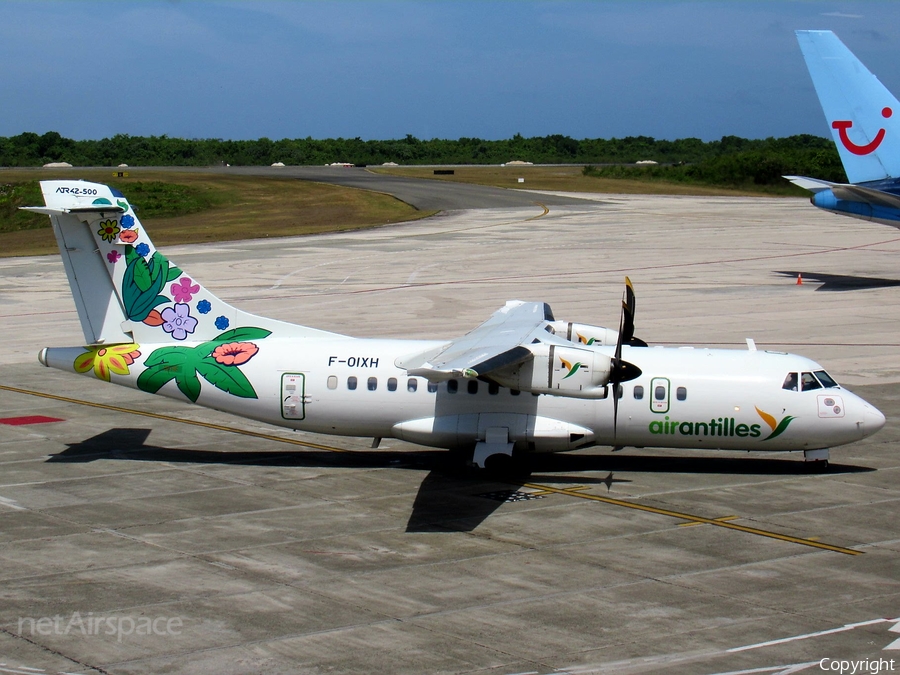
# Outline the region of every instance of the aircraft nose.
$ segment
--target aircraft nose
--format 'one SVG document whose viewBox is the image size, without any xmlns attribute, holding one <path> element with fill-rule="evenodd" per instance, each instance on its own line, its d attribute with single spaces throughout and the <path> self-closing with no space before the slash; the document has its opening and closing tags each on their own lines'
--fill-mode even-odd
<svg viewBox="0 0 900 675">
<path fill-rule="evenodd" d="M 864 407 L 863 416 L 862 429 L 865 435 L 868 436 L 880 430 L 885 424 L 886 420 L 884 414 L 873 406 L 867 403 Z"/>
</svg>

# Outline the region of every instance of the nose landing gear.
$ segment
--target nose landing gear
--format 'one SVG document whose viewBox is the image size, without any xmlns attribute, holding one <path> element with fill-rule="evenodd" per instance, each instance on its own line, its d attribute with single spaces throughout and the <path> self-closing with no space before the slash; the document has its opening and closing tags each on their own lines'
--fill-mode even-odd
<svg viewBox="0 0 900 675">
<path fill-rule="evenodd" d="M 804 460 L 807 464 L 807 467 L 810 472 L 822 472 L 826 470 L 829 464 L 829 449 L 825 448 L 826 449 L 804 450 Z"/>
</svg>

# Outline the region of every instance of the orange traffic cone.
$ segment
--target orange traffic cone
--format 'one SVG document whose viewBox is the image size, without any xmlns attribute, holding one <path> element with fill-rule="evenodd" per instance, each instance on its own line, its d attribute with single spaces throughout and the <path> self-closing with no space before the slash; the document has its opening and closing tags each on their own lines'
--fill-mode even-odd
<svg viewBox="0 0 900 675">
<path fill-rule="evenodd" d="M 800 273 L 798 273 L 796 285 L 801 285 L 803 284 L 802 277 Z"/>
</svg>

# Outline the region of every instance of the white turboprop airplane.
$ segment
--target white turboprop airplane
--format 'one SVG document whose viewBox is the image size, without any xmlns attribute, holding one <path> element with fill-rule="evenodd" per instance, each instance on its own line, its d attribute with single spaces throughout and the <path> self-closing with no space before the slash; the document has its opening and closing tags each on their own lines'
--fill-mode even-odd
<svg viewBox="0 0 900 675">
<path fill-rule="evenodd" d="M 749 339 L 747 350 L 647 347 L 633 336 L 634 293 L 628 280 L 619 331 L 556 320 L 544 303 L 511 301 L 465 336 L 449 340 L 360 339 L 248 314 L 225 303 L 157 251 L 122 193 L 105 185 L 81 181 L 41 181 L 46 206 L 27 208 L 50 216 L 83 329 L 86 347 L 44 348 L 39 357 L 42 364 L 293 429 L 356 437 L 396 438 L 428 446 L 469 451 L 477 467 L 508 465 L 513 455 L 571 450 L 595 445 L 803 452 L 818 468 L 828 465 L 828 448 L 865 438 L 881 429 L 886 419 L 875 407 L 838 385 L 819 364 L 801 356 L 757 350 Z"/>
</svg>

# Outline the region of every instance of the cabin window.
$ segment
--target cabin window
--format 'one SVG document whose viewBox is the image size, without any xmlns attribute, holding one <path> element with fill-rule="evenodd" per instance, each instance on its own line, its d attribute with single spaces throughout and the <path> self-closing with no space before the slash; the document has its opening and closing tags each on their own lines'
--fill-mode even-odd
<svg viewBox="0 0 900 675">
<path fill-rule="evenodd" d="M 821 388 L 821 384 L 818 382 L 813 374 L 809 372 L 804 372 L 801 376 L 801 391 L 807 391 L 816 389 Z"/>
<path fill-rule="evenodd" d="M 687 396 L 687 392 L 686 388 L 682 386 L 676 389 L 676 396 L 677 400 L 682 401 L 686 400 Z"/>
<path fill-rule="evenodd" d="M 387 389 L 392 392 L 397 390 L 397 388 L 398 382 L 396 378 L 392 377 L 388 379 L 387 384 Z"/>
<path fill-rule="evenodd" d="M 798 373 L 792 372 L 787 375 L 783 384 L 782 389 L 792 391 L 798 391 Z"/>
<path fill-rule="evenodd" d="M 477 394 L 478 390 L 478 380 L 469 380 L 467 384 L 467 389 L 469 394 Z"/>
<path fill-rule="evenodd" d="M 447 382 L 447 389 L 448 393 L 456 393 L 458 390 L 458 380 L 452 379 Z"/>
<path fill-rule="evenodd" d="M 409 378 L 407 382 L 407 388 L 408 392 L 417 392 L 417 378 Z"/>
<path fill-rule="evenodd" d="M 438 383 L 428 381 L 427 390 L 430 393 L 436 393 L 438 390 Z"/>
<path fill-rule="evenodd" d="M 828 375 L 826 371 L 822 370 L 823 371 L 815 371 L 815 375 L 821 384 L 826 388 L 839 388 L 838 383 L 832 378 Z"/>
<path fill-rule="evenodd" d="M 327 377 L 327 389 L 333 390 L 337 388 L 338 384 L 338 380 L 337 376 L 332 376 Z"/>
<path fill-rule="evenodd" d="M 490 382 L 489 385 L 488 391 L 489 395 L 497 395 L 499 392 L 499 385 L 493 382 Z"/>
<path fill-rule="evenodd" d="M 665 401 L 667 397 L 666 394 L 666 387 L 661 385 L 655 387 L 654 392 L 654 398 L 658 401 Z"/>
<path fill-rule="evenodd" d="M 350 390 L 356 390 L 357 386 L 357 378 L 354 376 L 349 376 L 347 380 L 347 388 Z"/>
<path fill-rule="evenodd" d="M 377 388 L 378 383 L 377 382 L 377 378 L 375 377 L 369 377 L 367 383 L 367 387 L 369 391 L 375 391 Z"/>
<path fill-rule="evenodd" d="M 644 387 L 641 385 L 636 385 L 633 391 L 634 399 L 638 400 L 642 400 L 644 395 Z"/>
</svg>

